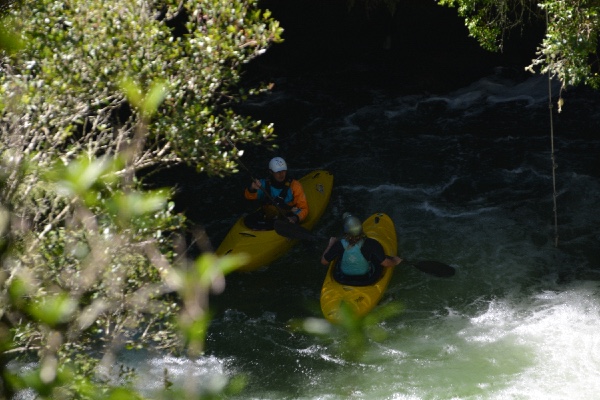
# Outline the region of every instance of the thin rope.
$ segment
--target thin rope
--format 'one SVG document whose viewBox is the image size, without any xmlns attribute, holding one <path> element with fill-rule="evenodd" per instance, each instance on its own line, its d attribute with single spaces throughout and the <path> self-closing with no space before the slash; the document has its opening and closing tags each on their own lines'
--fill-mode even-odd
<svg viewBox="0 0 600 400">
<path fill-rule="evenodd" d="M 554 138 L 553 116 L 552 113 L 553 109 L 552 98 L 552 77 L 550 71 L 548 71 L 548 90 L 550 126 L 551 150 L 552 172 L 553 194 L 553 201 L 554 223 L 554 243 L 555 247 L 558 247 L 558 228 L 557 205 L 556 176 L 556 171 L 557 167 L 555 155 Z M 548 28 L 549 21 L 548 12 L 546 8 L 546 24 Z"/>
</svg>

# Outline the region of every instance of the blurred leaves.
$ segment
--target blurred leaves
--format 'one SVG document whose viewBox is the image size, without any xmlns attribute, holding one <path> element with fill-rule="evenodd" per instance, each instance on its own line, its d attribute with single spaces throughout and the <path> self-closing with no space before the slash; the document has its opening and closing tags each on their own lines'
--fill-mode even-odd
<svg viewBox="0 0 600 400">
<path fill-rule="evenodd" d="M 15 28 L 15 24 L 11 18 L 0 16 L 0 50 L 3 50 L 8 53 L 11 54 L 16 52 L 23 48 L 24 44 L 23 40 L 16 32 Z"/>
<path fill-rule="evenodd" d="M 7 379 L 0 387 L 0 397 L 10 398 L 16 389 L 31 388 L 39 398 L 124 399 L 140 397 L 125 385 L 115 388 L 108 384 L 120 351 L 146 347 L 201 356 L 207 327 L 210 321 L 209 294 L 223 291 L 226 275 L 244 263 L 243 257 L 218 258 L 209 252 L 191 261 L 184 243 L 188 228 L 185 216 L 174 212 L 171 188 L 147 190 L 137 173 L 178 164 L 192 165 L 199 171 L 222 175 L 236 171 L 238 154 L 231 151 L 225 138 L 241 144 L 271 140 L 274 127 L 234 113 L 235 104 L 268 89 L 268 83 L 247 89 L 239 86 L 242 66 L 280 40 L 281 28 L 269 13 L 259 10 L 255 1 L 207 2 L 202 0 L 154 2 L 145 0 L 75 1 L 42 0 L 34 2 L 13 2 L 5 9 L 0 34 L 0 186 L 1 282 L 0 344 L 4 352 L 0 371 Z M 37 356 L 39 368 L 22 375 L 11 374 L 6 368 L 6 360 L 21 356 Z M 245 380 L 235 379 L 218 389 L 238 393 Z M 174 28 L 173 20 L 184 21 Z"/>
<path fill-rule="evenodd" d="M 364 355 L 371 341 L 382 342 L 387 338 L 387 331 L 380 326 L 387 320 L 400 314 L 403 310 L 403 306 L 398 302 L 379 305 L 365 316 L 358 316 L 354 308 L 346 302 L 341 302 L 339 307 L 337 323 L 333 324 L 325 319 L 313 318 L 292 321 L 290 325 L 291 330 L 303 331 L 327 341 L 340 355 L 349 360 L 360 360 Z"/>
<path fill-rule="evenodd" d="M 361 358 L 365 351 L 369 340 L 379 342 L 384 341 L 388 334 L 378 324 L 402 312 L 402 308 L 397 302 L 379 306 L 363 317 L 357 316 L 353 308 L 345 303 L 340 304 L 339 319 L 339 324 L 345 337 L 341 342 L 342 343 L 341 354 L 347 358 L 355 360 Z"/>
<path fill-rule="evenodd" d="M 116 170 L 116 163 L 106 158 L 98 159 L 91 159 L 86 156 L 81 156 L 77 159 L 72 161 L 65 166 L 62 162 L 57 162 L 53 169 L 47 173 L 48 180 L 57 182 L 58 189 L 58 193 L 68 197 L 78 197 L 85 198 L 91 188 L 97 184 L 110 184 L 117 181 Z"/>
<path fill-rule="evenodd" d="M 165 82 L 161 80 L 154 82 L 150 87 L 145 96 L 142 95 L 143 91 L 134 81 L 126 77 L 121 84 L 122 89 L 126 95 L 126 97 L 130 104 L 139 111 L 141 115 L 148 119 L 157 112 L 160 105 L 167 95 Z"/>
<path fill-rule="evenodd" d="M 31 388 L 42 398 L 135 398 L 135 392 L 124 387 L 109 389 L 101 382 L 95 382 L 100 371 L 107 373 L 114 368 L 114 354 L 126 348 L 141 348 L 150 344 L 169 350 L 185 349 L 191 358 L 202 355 L 207 328 L 210 322 L 208 298 L 211 291 L 218 293 L 224 289 L 224 276 L 246 262 L 244 256 L 218 257 L 211 253 L 202 254 L 196 261 L 188 260 L 185 254 L 178 256 L 173 247 L 178 241 L 163 234 L 184 227 L 176 216 L 170 215 L 169 190 L 120 190 L 116 165 L 120 159 L 95 159 L 82 156 L 66 165 L 59 163 L 42 177 L 47 184 L 57 185 L 66 203 L 73 204 L 73 213 L 60 228 L 48 232 L 38 248 L 41 256 L 15 258 L 18 254 L 17 248 L 8 248 L 9 258 L 2 263 L 11 276 L 5 293 L 0 298 L 13 329 L 11 335 L 0 325 L 2 348 L 19 349 L 25 354 L 38 350 L 40 369 L 23 375 L 14 375 L 8 381 L 13 389 Z M 5 233 L 12 234 L 11 218 L 6 216 Z M 95 354 L 101 350 L 105 352 L 101 361 Z M 232 382 L 232 386 L 223 384 L 229 390 L 240 384 Z"/>
<path fill-rule="evenodd" d="M 219 257 L 211 253 L 206 253 L 196 259 L 190 269 L 183 271 L 178 281 L 180 285 L 178 290 L 184 301 L 184 311 L 179 315 L 178 323 L 182 331 L 189 355 L 195 357 L 202 354 L 206 334 L 210 320 L 210 316 L 208 312 L 208 299 L 206 295 L 211 291 L 219 293 L 225 289 L 225 276 L 246 262 L 247 257 L 242 254 Z"/>
<path fill-rule="evenodd" d="M 72 319 L 77 308 L 77 302 L 66 293 L 62 293 L 54 295 L 48 296 L 35 300 L 28 308 L 29 314 L 36 320 L 51 327 L 55 327 L 59 324 L 67 322 Z"/>
</svg>

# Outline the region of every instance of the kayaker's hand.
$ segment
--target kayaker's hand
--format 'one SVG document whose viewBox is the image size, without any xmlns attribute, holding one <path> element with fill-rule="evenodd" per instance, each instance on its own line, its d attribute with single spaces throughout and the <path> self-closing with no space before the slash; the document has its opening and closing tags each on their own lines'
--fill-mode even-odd
<svg viewBox="0 0 600 400">
<path fill-rule="evenodd" d="M 321 263 L 324 265 L 329 265 L 329 261 L 325 258 L 325 255 L 337 240 L 337 237 L 330 237 L 328 245 L 324 251 L 322 256 L 321 259 Z"/>
<path fill-rule="evenodd" d="M 382 266 L 387 267 L 397 266 L 399 264 L 403 261 L 400 257 L 396 256 L 386 256 L 386 259 L 382 262 Z"/>
<path fill-rule="evenodd" d="M 295 224 L 299 223 L 299 217 L 296 215 L 292 215 L 294 216 L 289 216 L 288 218 L 289 222 Z"/>
<path fill-rule="evenodd" d="M 256 191 L 257 190 L 262 187 L 261 182 L 257 179 L 253 181 L 251 185 L 251 188 Z"/>
</svg>

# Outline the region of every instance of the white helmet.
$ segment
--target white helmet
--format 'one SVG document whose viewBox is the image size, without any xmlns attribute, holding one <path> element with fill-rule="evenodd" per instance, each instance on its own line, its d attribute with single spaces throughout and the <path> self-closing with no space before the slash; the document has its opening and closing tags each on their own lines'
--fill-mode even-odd
<svg viewBox="0 0 600 400">
<path fill-rule="evenodd" d="M 271 159 L 269 163 L 269 169 L 274 173 L 282 171 L 287 171 L 287 165 L 284 159 L 280 157 L 276 157 L 272 159 Z"/>
</svg>

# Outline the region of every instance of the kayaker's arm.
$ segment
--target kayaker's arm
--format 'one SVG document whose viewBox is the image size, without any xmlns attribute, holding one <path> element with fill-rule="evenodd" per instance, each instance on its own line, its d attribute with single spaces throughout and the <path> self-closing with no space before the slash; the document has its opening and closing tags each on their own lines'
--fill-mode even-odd
<svg viewBox="0 0 600 400">
<path fill-rule="evenodd" d="M 298 219 L 298 223 L 304 221 L 309 212 L 309 208 L 305 193 L 301 183 L 294 179 L 291 183 L 290 188 L 293 194 L 293 207 L 292 209 Z"/>
<path fill-rule="evenodd" d="M 397 265 L 402 262 L 401 258 L 397 256 L 392 256 L 386 255 L 383 246 L 376 240 L 372 238 L 367 238 L 362 248 L 366 251 L 365 256 L 369 255 L 369 260 L 374 264 L 378 264 L 384 267 L 392 267 Z"/>
<path fill-rule="evenodd" d="M 245 188 L 244 195 L 246 199 L 250 200 L 254 200 L 258 199 L 258 189 L 262 189 L 262 184 L 260 180 L 256 179 L 254 180 L 253 180 L 249 186 Z"/>
<path fill-rule="evenodd" d="M 327 260 L 325 256 L 327 253 L 331 248 L 337 241 L 337 238 L 335 237 L 331 237 L 329 240 L 329 241 L 328 245 L 324 251 L 321 259 L 321 263 L 324 265 L 328 265 L 330 262 L 331 261 Z"/>
<path fill-rule="evenodd" d="M 395 266 L 399 264 L 403 261 L 400 257 L 396 256 L 386 256 L 386 257 L 382 263 L 380 264 L 384 267 L 391 267 Z"/>
</svg>

